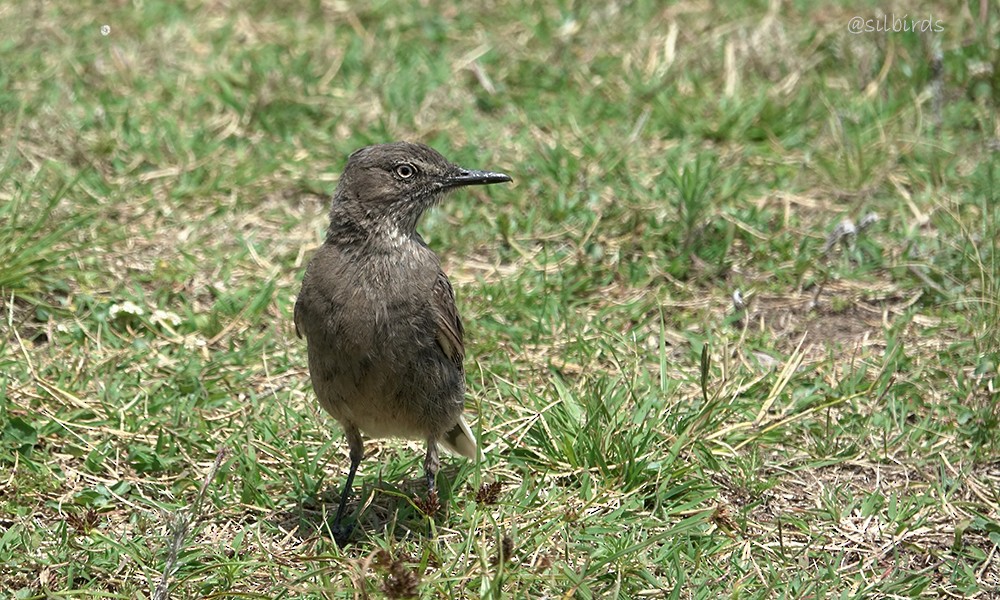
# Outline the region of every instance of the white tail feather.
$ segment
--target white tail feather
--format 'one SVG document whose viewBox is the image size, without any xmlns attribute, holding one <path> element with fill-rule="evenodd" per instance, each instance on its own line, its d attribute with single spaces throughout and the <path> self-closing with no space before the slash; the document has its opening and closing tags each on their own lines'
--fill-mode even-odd
<svg viewBox="0 0 1000 600">
<path fill-rule="evenodd" d="M 476 440 L 468 425 L 463 418 L 460 417 L 459 422 L 448 432 L 440 439 L 441 445 L 450 451 L 474 460 L 479 456 L 479 452 Z"/>
</svg>

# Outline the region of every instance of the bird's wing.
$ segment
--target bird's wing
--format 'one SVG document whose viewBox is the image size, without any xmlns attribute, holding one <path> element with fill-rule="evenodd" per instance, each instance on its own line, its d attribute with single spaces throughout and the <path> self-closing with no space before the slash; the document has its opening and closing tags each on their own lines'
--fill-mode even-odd
<svg viewBox="0 0 1000 600">
<path fill-rule="evenodd" d="M 295 303 L 293 317 L 294 324 L 297 337 L 302 338 L 303 336 L 303 326 L 299 324 L 302 322 L 304 306 L 303 308 L 303 302 L 301 292 Z"/>
<path fill-rule="evenodd" d="M 449 280 L 443 272 L 439 271 L 433 289 L 433 306 L 438 327 L 437 332 L 437 340 L 448 358 L 454 362 L 461 370 L 465 352 L 463 341 L 464 331 L 456 306 L 454 292 Z"/>
</svg>

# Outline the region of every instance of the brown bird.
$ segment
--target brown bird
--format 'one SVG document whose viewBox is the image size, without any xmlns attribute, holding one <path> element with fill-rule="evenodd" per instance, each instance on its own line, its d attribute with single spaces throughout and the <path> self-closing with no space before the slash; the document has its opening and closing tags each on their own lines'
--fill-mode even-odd
<svg viewBox="0 0 1000 600">
<path fill-rule="evenodd" d="M 436 500 L 435 479 L 439 467 L 438 444 L 469 458 L 478 457 L 477 442 L 462 416 L 465 392 L 463 327 L 455 303 L 454 291 L 437 257 L 415 230 L 421 215 L 454 188 L 512 181 L 506 174 L 466 169 L 453 164 L 432 148 L 419 144 L 398 142 L 366 147 L 351 154 L 333 197 L 327 238 L 308 265 L 294 311 L 295 331 L 306 338 L 312 386 L 322 407 L 342 424 L 350 450 L 350 468 L 331 530 L 339 544 L 346 541 L 352 529 L 340 525 L 352 484 L 364 454 L 362 432 L 371 437 L 400 437 L 427 441 L 424 469 L 431 498 Z"/>
</svg>

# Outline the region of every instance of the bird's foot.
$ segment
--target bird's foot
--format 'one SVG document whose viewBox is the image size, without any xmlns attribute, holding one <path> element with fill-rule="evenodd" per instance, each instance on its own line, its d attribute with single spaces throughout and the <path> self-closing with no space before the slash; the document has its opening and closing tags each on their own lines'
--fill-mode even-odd
<svg viewBox="0 0 1000 600">
<path fill-rule="evenodd" d="M 337 546 L 342 548 L 348 544 L 354 528 L 354 525 L 344 525 L 339 523 L 335 523 L 330 527 L 330 531 Z"/>
</svg>

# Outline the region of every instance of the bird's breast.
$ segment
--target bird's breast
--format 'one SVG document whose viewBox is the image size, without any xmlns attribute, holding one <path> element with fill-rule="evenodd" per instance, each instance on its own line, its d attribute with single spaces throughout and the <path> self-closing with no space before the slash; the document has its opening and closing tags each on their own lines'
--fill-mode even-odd
<svg viewBox="0 0 1000 600">
<path fill-rule="evenodd" d="M 434 335 L 427 324 L 431 320 L 430 303 L 439 267 L 438 259 L 425 247 L 411 241 L 397 248 L 384 246 L 377 252 L 349 253 L 340 252 L 332 255 L 323 263 L 329 266 L 314 278 L 317 290 L 309 296 L 317 299 L 316 314 L 325 315 L 327 344 L 346 346 L 365 353 L 389 351 L 385 346 L 400 343 L 420 343 L 420 338 Z"/>
</svg>

